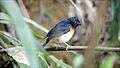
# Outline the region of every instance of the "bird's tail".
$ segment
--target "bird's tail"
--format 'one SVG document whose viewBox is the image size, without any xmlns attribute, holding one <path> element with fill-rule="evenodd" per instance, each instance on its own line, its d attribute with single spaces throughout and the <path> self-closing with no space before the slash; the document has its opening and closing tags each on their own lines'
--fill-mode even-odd
<svg viewBox="0 0 120 68">
<path fill-rule="evenodd" d="M 45 47 L 48 43 L 50 40 L 50 38 L 47 38 L 46 41 L 42 46 Z"/>
</svg>

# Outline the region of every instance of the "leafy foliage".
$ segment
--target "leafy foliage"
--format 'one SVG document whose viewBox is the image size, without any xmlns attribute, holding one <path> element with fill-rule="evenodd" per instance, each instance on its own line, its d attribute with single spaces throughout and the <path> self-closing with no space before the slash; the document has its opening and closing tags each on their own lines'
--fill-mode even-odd
<svg viewBox="0 0 120 68">
<path fill-rule="evenodd" d="M 5 45 L 2 46 L 8 45 L 4 48 L 8 47 L 6 48 L 10 48 L 7 46 L 12 43 L 12 45 L 16 45 L 15 46 L 15 47 L 21 45 L 23 48 L 24 46 L 24 49 L 26 53 L 30 64 L 29 65 L 29 66 L 25 64 L 21 63 L 18 61 L 19 64 L 21 68 L 30 68 L 28 67 L 35 68 L 47 68 L 51 66 L 51 65 L 47 64 L 50 63 L 51 63 L 57 67 L 55 68 L 71 68 L 71 67 L 60 60 L 60 61 L 54 57 L 53 56 L 49 56 L 49 54 L 42 49 L 44 48 L 40 48 L 42 47 L 40 46 L 39 45 L 40 49 L 37 48 L 39 47 L 35 45 L 40 44 L 42 43 L 38 43 L 34 36 L 33 36 L 31 31 L 28 26 L 29 25 L 25 23 L 28 22 L 32 23 L 31 24 L 37 28 L 38 28 L 46 32 L 47 32 L 49 31 L 45 29 L 41 26 L 40 26 L 33 21 L 29 19 L 23 17 L 21 11 L 20 13 L 20 9 L 16 2 L 14 0 L 8 1 L 10 0 L 1 0 L 0 3 L 1 6 L 3 6 L 1 7 L 5 9 L 6 15 L 5 13 L 1 13 L 2 16 L 0 18 L 1 22 L 0 23 L 5 24 L 14 24 L 16 28 L 14 29 L 16 29 L 19 40 L 12 36 L 10 34 L 3 31 L 4 32 L 0 32 L 0 38 L 3 43 L 3 40 Z M 11 9 L 13 8 L 16 10 Z M 12 47 L 14 46 L 10 46 Z M 26 56 L 25 54 L 24 56 Z M 15 60 L 17 60 L 16 58 Z M 15 11 L 17 12 L 14 12 Z"/>
</svg>

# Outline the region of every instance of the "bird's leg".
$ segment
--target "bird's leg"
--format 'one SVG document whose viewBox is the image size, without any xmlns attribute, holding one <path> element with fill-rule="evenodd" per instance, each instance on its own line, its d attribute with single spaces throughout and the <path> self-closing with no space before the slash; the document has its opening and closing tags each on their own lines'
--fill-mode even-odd
<svg viewBox="0 0 120 68">
<path fill-rule="evenodd" d="M 71 46 L 65 42 L 64 43 L 67 47 L 66 46 L 66 51 L 68 51 L 68 48 Z"/>
</svg>

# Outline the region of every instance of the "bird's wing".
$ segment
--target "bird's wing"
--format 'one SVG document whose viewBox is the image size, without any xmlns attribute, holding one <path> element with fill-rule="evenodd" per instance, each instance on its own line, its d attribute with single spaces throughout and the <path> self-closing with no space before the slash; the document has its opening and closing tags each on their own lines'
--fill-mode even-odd
<svg viewBox="0 0 120 68">
<path fill-rule="evenodd" d="M 60 22 L 48 32 L 47 37 L 51 38 L 56 37 L 58 37 L 70 31 L 71 26 L 68 22 L 70 21 L 65 20 Z"/>
</svg>

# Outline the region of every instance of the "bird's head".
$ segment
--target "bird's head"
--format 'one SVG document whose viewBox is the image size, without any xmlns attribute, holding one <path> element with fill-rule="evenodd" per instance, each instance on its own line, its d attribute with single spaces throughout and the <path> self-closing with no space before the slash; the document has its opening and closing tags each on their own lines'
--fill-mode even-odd
<svg viewBox="0 0 120 68">
<path fill-rule="evenodd" d="M 72 17 L 68 19 L 70 22 L 70 23 L 73 27 L 74 28 L 75 28 L 80 25 L 81 25 L 81 23 L 79 19 L 77 18 L 79 17 Z"/>
</svg>

